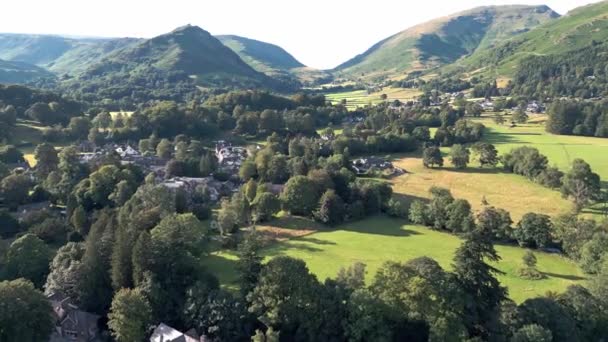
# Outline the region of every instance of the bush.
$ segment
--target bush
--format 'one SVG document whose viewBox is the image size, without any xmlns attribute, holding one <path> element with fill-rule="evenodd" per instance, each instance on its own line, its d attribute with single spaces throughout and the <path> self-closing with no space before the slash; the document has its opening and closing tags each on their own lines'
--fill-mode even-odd
<svg viewBox="0 0 608 342">
<path fill-rule="evenodd" d="M 387 205 L 387 211 L 388 215 L 395 217 L 402 218 L 408 218 L 409 210 L 408 206 L 404 203 L 401 201 L 394 199 L 390 199 Z"/>
<path fill-rule="evenodd" d="M 409 217 L 410 221 L 416 224 L 425 225 L 429 225 L 430 222 L 427 205 L 423 201 L 415 200 L 411 205 L 409 209 Z"/>
</svg>

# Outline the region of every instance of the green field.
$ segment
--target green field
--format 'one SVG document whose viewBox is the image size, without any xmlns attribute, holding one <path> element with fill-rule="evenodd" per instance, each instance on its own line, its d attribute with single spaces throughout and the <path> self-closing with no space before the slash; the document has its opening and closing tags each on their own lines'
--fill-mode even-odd
<svg viewBox="0 0 608 342">
<path fill-rule="evenodd" d="M 487 118 L 481 120 L 488 129 L 484 140 L 495 145 L 500 153 L 507 152 L 516 147 L 527 145 L 535 147 L 543 154 L 547 156 L 551 164 L 563 170 L 568 170 L 573 159 L 582 158 L 591 165 L 593 169 L 604 181 L 608 181 L 608 139 L 604 138 L 558 135 L 548 134 L 544 128 L 543 115 L 532 117 L 531 123 L 525 124 L 512 128 L 507 125 L 499 126 Z"/>
<path fill-rule="evenodd" d="M 359 107 L 364 107 L 371 104 L 374 105 L 383 102 L 380 95 L 387 94 L 387 101 L 398 100 L 405 102 L 414 99 L 422 93 L 418 90 L 414 89 L 394 88 L 386 88 L 379 91 L 370 93 L 366 90 L 359 90 L 347 92 L 343 92 L 326 94 L 326 98 L 333 104 L 337 104 L 346 99 L 346 106 L 349 110 L 353 110 Z"/>
<path fill-rule="evenodd" d="M 339 269 L 358 261 L 367 263 L 367 280 L 371 279 L 380 265 L 386 261 L 405 261 L 422 256 L 427 256 L 437 260 L 445 269 L 450 269 L 454 252 L 461 242 L 459 238 L 450 234 L 434 231 L 423 227 L 408 225 L 403 221 L 382 216 L 378 216 L 361 221 L 343 225 L 331 230 L 316 231 L 308 235 L 274 243 L 263 252 L 267 258 L 282 255 L 286 255 L 304 260 L 321 281 L 328 277 L 335 277 Z M 527 298 L 545 294 L 548 291 L 562 291 L 569 285 L 584 282 L 584 275 L 574 263 L 558 255 L 536 252 L 539 270 L 547 275 L 546 279 L 535 281 L 523 280 L 515 273 L 520 266 L 525 249 L 512 246 L 496 246 L 502 259 L 496 266 L 506 274 L 498 277 L 503 284 L 508 287 L 510 297 L 519 303 Z M 220 278 L 221 282 L 229 288 L 236 288 L 235 254 L 222 252 L 206 257 L 205 265 Z"/>
</svg>

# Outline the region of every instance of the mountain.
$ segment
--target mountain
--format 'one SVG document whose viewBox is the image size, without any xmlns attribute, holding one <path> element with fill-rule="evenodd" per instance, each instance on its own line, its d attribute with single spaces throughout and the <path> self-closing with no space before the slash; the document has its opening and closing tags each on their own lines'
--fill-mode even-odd
<svg viewBox="0 0 608 342">
<path fill-rule="evenodd" d="M 44 69 L 28 63 L 0 60 L 0 83 L 14 84 L 25 83 L 40 78 L 53 77 L 54 75 Z"/>
<path fill-rule="evenodd" d="M 138 41 L 113 51 L 97 62 L 93 63 L 81 73 L 74 76 L 63 77 L 60 83 L 64 91 L 76 98 L 108 99 L 139 102 L 153 99 L 170 100 L 181 100 L 185 98 L 191 98 L 207 88 L 259 88 L 286 89 L 284 84 L 254 70 L 235 53 L 206 31 L 196 26 L 188 25 L 154 38 Z"/>
<path fill-rule="evenodd" d="M 454 73 L 458 71 L 463 72 L 468 72 L 468 76 L 474 75 L 511 78 L 518 70 L 521 62 L 531 57 L 553 56 L 552 60 L 563 58 L 574 53 L 582 53 L 591 48 L 602 49 L 601 44 L 608 45 L 608 0 L 574 9 L 561 18 L 547 22 L 528 32 L 524 33 L 497 45 L 495 49 L 478 51 L 450 66 L 443 68 L 443 72 Z M 590 60 L 605 61 L 605 54 L 593 54 L 584 62 L 594 62 Z"/>
<path fill-rule="evenodd" d="M 270 75 L 287 71 L 296 68 L 304 67 L 304 65 L 297 60 L 290 54 L 282 48 L 273 44 L 247 38 L 234 35 L 221 35 L 215 37 L 240 56 L 240 58 L 256 70 Z"/>
<path fill-rule="evenodd" d="M 316 82 L 322 80 L 330 80 L 332 77 L 329 72 L 308 67 L 303 64 L 281 47 L 273 44 L 234 35 L 221 35 L 216 37 L 225 45 L 236 53 L 248 64 L 257 71 L 261 72 L 271 77 L 283 80 L 285 82 L 307 84 Z"/>
<path fill-rule="evenodd" d="M 114 51 L 141 40 L 130 38 L 72 38 L 50 35 L 24 34 L 0 34 L 0 58 L 7 61 L 22 62 L 39 66 L 57 74 L 68 74 L 73 75 L 83 71 L 90 65 L 101 60 L 105 56 Z"/>
<path fill-rule="evenodd" d="M 100 61 L 111 53 L 118 50 L 135 44 L 142 39 L 130 38 L 118 38 L 114 39 L 79 40 L 71 49 L 67 51 L 59 57 L 42 66 L 57 74 L 66 74 L 75 75 L 84 71 L 92 65 Z"/>
<path fill-rule="evenodd" d="M 48 35 L 12 34 L 0 34 L 0 58 L 9 61 L 16 61 L 23 62 L 40 66 L 51 62 L 58 58 L 73 47 L 74 43 L 73 40 L 64 37 Z"/>
<path fill-rule="evenodd" d="M 418 25 L 396 34 L 379 42 L 363 53 L 335 68 L 334 71 L 341 75 L 354 77 L 375 78 L 402 76 L 414 70 L 423 70 L 451 63 L 478 50 L 485 50 L 510 37 L 526 32 L 535 27 L 559 17 L 557 13 L 546 6 L 530 6 L 513 5 L 509 6 L 499 6 L 481 7 L 440 18 Z"/>
</svg>

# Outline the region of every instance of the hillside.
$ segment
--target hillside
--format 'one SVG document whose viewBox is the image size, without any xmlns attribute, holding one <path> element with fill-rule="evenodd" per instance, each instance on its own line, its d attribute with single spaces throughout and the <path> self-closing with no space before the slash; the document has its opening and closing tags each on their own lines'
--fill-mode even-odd
<svg viewBox="0 0 608 342">
<path fill-rule="evenodd" d="M 64 37 L 48 35 L 12 34 L 0 34 L 0 58 L 9 61 L 16 61 L 23 62 L 40 66 L 52 62 L 74 47 L 75 41 Z"/>
<path fill-rule="evenodd" d="M 22 34 L 0 34 L 0 58 L 7 61 L 20 62 L 36 65 L 57 74 L 67 74 L 74 75 L 83 71 L 91 65 L 99 61 L 113 51 L 122 48 L 139 41 L 139 39 L 127 38 L 72 38 L 50 35 Z"/>
<path fill-rule="evenodd" d="M 499 77 L 512 77 L 517 71 L 517 67 L 523 59 L 532 56 L 557 56 L 582 50 L 601 43 L 608 42 L 608 1 L 598 3 L 576 8 L 561 18 L 543 24 L 528 32 L 515 37 L 506 42 L 497 45 L 496 49 L 479 51 L 451 66 L 446 67 L 444 71 L 451 72 L 461 70 L 468 71 L 474 74 L 489 75 Z M 595 58 L 605 58 L 597 54 Z"/>
<path fill-rule="evenodd" d="M 304 65 L 297 60 L 290 54 L 282 48 L 276 45 L 260 41 L 233 35 L 223 35 L 215 37 L 236 53 L 248 64 L 257 71 L 269 74 L 273 74 L 291 70 L 295 68 L 304 67 Z"/>
<path fill-rule="evenodd" d="M 22 62 L 17 62 L 0 60 L 0 83 L 6 83 L 10 84 L 15 83 L 23 83 L 45 77 L 54 77 L 51 73 L 41 68 L 34 65 Z"/>
<path fill-rule="evenodd" d="M 546 6 L 493 6 L 477 8 L 427 22 L 408 29 L 379 42 L 363 53 L 337 67 L 334 71 L 345 76 L 370 78 L 389 77 L 401 76 L 411 71 L 422 70 L 451 63 L 478 50 L 484 50 L 506 39 L 529 30 L 539 25 L 557 18 L 558 14 Z"/>
<path fill-rule="evenodd" d="M 115 39 L 100 39 L 83 41 L 79 41 L 69 50 L 56 59 L 44 65 L 44 67 L 57 74 L 67 74 L 74 75 L 84 71 L 89 67 L 94 64 L 101 61 L 106 56 L 115 51 L 134 44 L 142 40 L 141 39 L 129 38 L 117 38 Z"/>
<path fill-rule="evenodd" d="M 196 87 L 233 87 L 240 88 L 263 87 L 278 87 L 277 82 L 265 75 L 256 71 L 247 64 L 235 53 L 206 31 L 196 26 L 189 25 L 150 39 L 138 41 L 110 53 L 99 61 L 93 64 L 76 77 L 65 80 L 61 85 L 76 97 L 81 95 L 115 99 L 131 97 L 135 94 L 142 99 L 181 99 L 184 95 L 196 92 Z"/>
</svg>

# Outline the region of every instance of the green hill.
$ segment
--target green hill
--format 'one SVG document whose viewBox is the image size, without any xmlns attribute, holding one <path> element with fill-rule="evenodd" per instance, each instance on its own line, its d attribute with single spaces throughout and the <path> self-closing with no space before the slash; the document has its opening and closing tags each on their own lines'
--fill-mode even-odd
<svg viewBox="0 0 608 342">
<path fill-rule="evenodd" d="M 290 54 L 282 48 L 276 45 L 260 41 L 234 35 L 223 35 L 215 37 L 236 53 L 248 64 L 257 71 L 269 74 L 281 73 L 296 68 L 305 66 L 297 60 Z"/>
<path fill-rule="evenodd" d="M 434 20 L 408 29 L 379 42 L 363 53 L 337 67 L 334 71 L 342 75 L 353 77 L 374 78 L 402 76 L 414 70 L 423 70 L 451 63 L 478 50 L 485 50 L 506 39 L 527 31 L 539 25 L 557 18 L 558 14 L 546 6 L 514 6 L 499 6 L 481 7 Z"/>
<path fill-rule="evenodd" d="M 9 61 L 16 61 L 23 62 L 40 66 L 51 62 L 60 57 L 66 52 L 73 48 L 75 41 L 64 37 L 48 35 L 18 34 L 0 34 L 0 58 Z"/>
<path fill-rule="evenodd" d="M 206 31 L 198 27 L 188 25 L 177 29 L 169 33 L 145 40 L 141 40 L 109 53 L 99 61 L 91 64 L 85 71 L 73 77 L 63 80 L 62 85 L 67 91 L 77 97 L 81 95 L 99 98 L 120 99 L 137 97 L 143 100 L 152 99 L 179 99 L 196 91 L 196 87 L 248 88 L 257 87 L 278 88 L 280 83 L 250 67 L 235 53 Z"/>
<path fill-rule="evenodd" d="M 532 56 L 562 56 L 586 49 L 598 44 L 608 42 L 608 1 L 593 4 L 577 8 L 561 18 L 545 23 L 530 31 L 515 37 L 498 45 L 495 49 L 479 51 L 444 69 L 445 72 L 465 71 L 473 74 L 488 75 L 494 77 L 510 77 L 514 76 L 521 61 Z M 594 58 L 606 58 L 601 54 Z"/>
<path fill-rule="evenodd" d="M 0 60 L 0 83 L 14 84 L 25 83 L 40 78 L 53 77 L 53 74 L 37 66 L 22 62 L 17 62 Z"/>
<path fill-rule="evenodd" d="M 140 39 L 126 38 L 72 38 L 50 35 L 22 34 L 0 34 L 0 59 L 16 62 L 23 62 L 39 66 L 57 74 L 68 74 L 73 75 L 83 71 L 91 65 L 99 61 L 110 53 L 116 50 L 138 42 Z"/>
<path fill-rule="evenodd" d="M 114 51 L 133 45 L 142 40 L 133 38 L 119 38 L 115 39 L 106 39 L 84 40 L 78 41 L 72 48 L 56 59 L 42 66 L 57 74 L 67 74 L 74 75 L 83 72 L 90 66 L 100 61 Z"/>
</svg>

